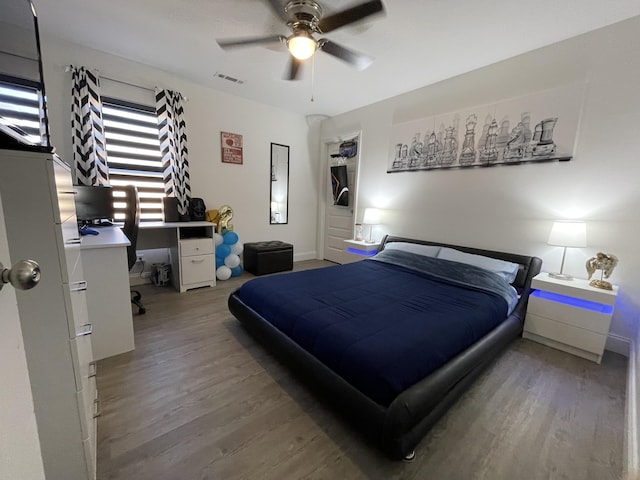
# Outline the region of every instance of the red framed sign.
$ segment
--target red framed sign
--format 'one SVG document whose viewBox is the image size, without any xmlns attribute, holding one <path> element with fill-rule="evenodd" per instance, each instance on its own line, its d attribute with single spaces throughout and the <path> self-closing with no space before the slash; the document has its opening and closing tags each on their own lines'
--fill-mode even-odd
<svg viewBox="0 0 640 480">
<path fill-rule="evenodd" d="M 226 132 L 221 132 L 221 143 L 222 163 L 243 164 L 243 140 L 242 135 Z"/>
</svg>

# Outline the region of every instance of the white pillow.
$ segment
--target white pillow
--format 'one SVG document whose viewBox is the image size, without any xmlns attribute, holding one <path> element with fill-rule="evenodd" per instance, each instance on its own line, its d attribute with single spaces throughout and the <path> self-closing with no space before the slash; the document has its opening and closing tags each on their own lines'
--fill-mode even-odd
<svg viewBox="0 0 640 480">
<path fill-rule="evenodd" d="M 440 246 L 424 245 L 415 243 L 405 242 L 391 242 L 384 245 L 384 250 L 398 250 L 430 257 L 436 257 L 438 254 L 441 248 Z"/>
<path fill-rule="evenodd" d="M 474 254 L 470 254 L 446 247 L 442 247 L 438 253 L 437 258 L 448 260 L 471 265 L 488 270 L 501 275 L 508 283 L 512 283 L 516 278 L 519 268 L 519 264 Z"/>
</svg>

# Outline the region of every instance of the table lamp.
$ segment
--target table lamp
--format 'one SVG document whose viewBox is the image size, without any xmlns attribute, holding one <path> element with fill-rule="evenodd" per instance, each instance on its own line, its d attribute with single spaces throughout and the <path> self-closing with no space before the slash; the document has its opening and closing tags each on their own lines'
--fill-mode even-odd
<svg viewBox="0 0 640 480">
<path fill-rule="evenodd" d="M 369 239 L 366 241 L 369 243 L 373 243 L 372 232 L 373 226 L 379 224 L 381 215 L 379 210 L 375 208 L 365 208 L 364 214 L 362 223 L 370 226 L 370 230 Z"/>
<path fill-rule="evenodd" d="M 555 221 L 552 226 L 547 243 L 551 245 L 564 247 L 561 265 L 560 272 L 556 273 L 549 273 L 550 277 L 562 280 L 573 280 L 573 276 L 563 273 L 565 259 L 567 247 L 572 247 L 577 248 L 582 247 L 586 247 L 586 224 L 582 221 L 574 221 L 563 220 L 559 221 Z"/>
</svg>

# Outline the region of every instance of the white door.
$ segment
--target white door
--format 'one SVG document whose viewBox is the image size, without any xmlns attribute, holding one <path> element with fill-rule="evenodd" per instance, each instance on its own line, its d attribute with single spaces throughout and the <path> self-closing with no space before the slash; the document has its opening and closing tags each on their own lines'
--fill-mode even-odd
<svg viewBox="0 0 640 480">
<path fill-rule="evenodd" d="M 0 291 L 0 376 L 2 383 L 0 390 L 0 460 L 0 478 L 5 479 L 44 480 L 44 473 L 27 366 L 15 291 L 11 285 L 7 284 Z M 8 269 L 12 265 L 9 253 L 2 202 L 0 196 L 0 262 Z M 37 295 L 37 288 L 30 293 Z"/>
<path fill-rule="evenodd" d="M 354 239 L 354 213 L 356 208 L 357 190 L 357 177 L 360 154 L 360 147 L 359 136 L 353 136 L 357 143 L 357 154 L 351 158 L 341 157 L 339 147 L 342 142 L 331 143 L 326 145 L 327 157 L 325 161 L 326 167 L 324 175 L 326 176 L 326 205 L 324 241 L 324 259 L 342 264 L 353 261 L 352 256 L 346 253 L 344 240 Z M 333 187 L 331 179 L 331 166 L 346 166 L 348 181 L 348 206 L 335 205 Z"/>
</svg>

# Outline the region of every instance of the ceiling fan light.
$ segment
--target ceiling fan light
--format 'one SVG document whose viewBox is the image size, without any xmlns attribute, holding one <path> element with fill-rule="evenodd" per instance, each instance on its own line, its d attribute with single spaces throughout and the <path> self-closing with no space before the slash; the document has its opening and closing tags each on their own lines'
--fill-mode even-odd
<svg viewBox="0 0 640 480">
<path fill-rule="evenodd" d="M 292 36 L 288 41 L 288 47 L 291 54 L 296 58 L 300 60 L 304 60 L 310 58 L 314 53 L 317 47 L 316 41 L 309 36 L 304 35 Z"/>
</svg>

